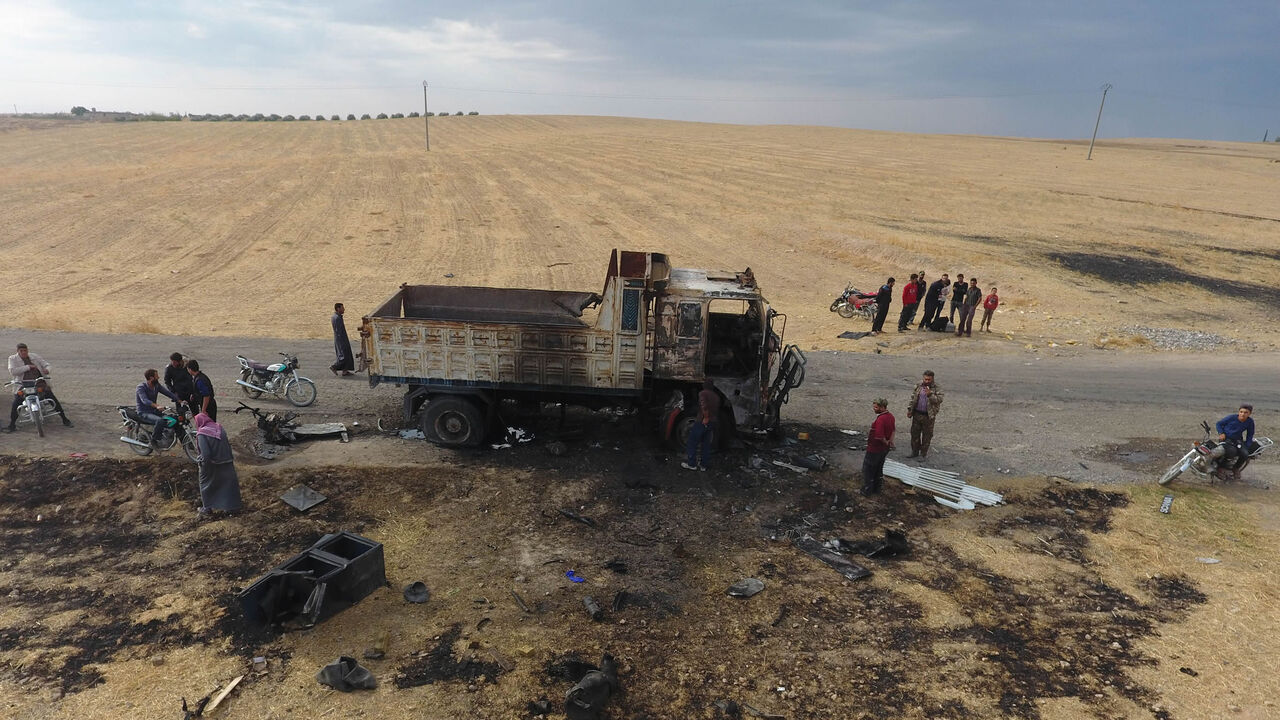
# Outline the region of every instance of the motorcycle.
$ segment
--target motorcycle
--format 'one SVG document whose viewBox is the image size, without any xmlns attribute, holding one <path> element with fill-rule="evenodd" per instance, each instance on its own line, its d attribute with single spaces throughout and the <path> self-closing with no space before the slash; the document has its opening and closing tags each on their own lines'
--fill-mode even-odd
<svg viewBox="0 0 1280 720">
<path fill-rule="evenodd" d="M 4 386 L 19 388 L 16 393 L 22 400 L 18 410 L 17 423 L 35 423 L 40 438 L 45 436 L 44 419 L 58 414 L 52 399 L 39 392 L 41 388 L 47 386 L 48 377 L 42 376 L 33 380 L 13 380 Z"/>
<path fill-rule="evenodd" d="M 833 301 L 829 309 L 833 312 L 837 312 L 841 317 L 851 318 L 858 314 L 869 321 L 875 317 L 878 307 L 876 301 L 876 293 L 862 293 L 849 284 L 838 298 Z"/>
<path fill-rule="evenodd" d="M 194 430 L 191 425 L 191 416 L 185 404 L 180 404 L 175 409 L 164 411 L 162 422 L 157 425 L 152 425 L 143 421 L 133 406 L 116 406 L 122 418 L 122 424 L 125 434 L 120 437 L 121 441 L 129 445 L 131 450 L 143 456 L 150 455 L 154 450 L 168 451 L 173 449 L 175 445 L 181 444 L 183 451 L 192 462 L 199 462 L 200 456 Z M 155 432 L 160 434 L 153 446 L 152 439 Z"/>
<path fill-rule="evenodd" d="M 1207 422 L 1202 422 L 1201 426 L 1205 434 L 1205 440 L 1194 443 L 1192 449 L 1177 462 L 1168 468 L 1158 481 L 1159 485 L 1167 485 L 1183 473 L 1189 471 L 1193 472 L 1203 480 L 1212 480 L 1219 468 L 1219 464 L 1225 453 L 1225 449 L 1222 444 L 1213 439 L 1214 433 Z M 1274 444 L 1270 438 L 1255 437 L 1246 449 L 1248 453 L 1236 469 L 1242 470 L 1248 463 Z"/>
<path fill-rule="evenodd" d="M 246 396 L 256 399 L 267 393 L 284 398 L 297 407 L 307 407 L 315 401 L 317 395 L 316 384 L 311 380 L 297 374 L 299 366 L 297 356 L 284 353 L 278 353 L 285 358 L 285 362 L 270 364 L 258 363 L 237 354 L 242 370 L 237 383 Z"/>
</svg>

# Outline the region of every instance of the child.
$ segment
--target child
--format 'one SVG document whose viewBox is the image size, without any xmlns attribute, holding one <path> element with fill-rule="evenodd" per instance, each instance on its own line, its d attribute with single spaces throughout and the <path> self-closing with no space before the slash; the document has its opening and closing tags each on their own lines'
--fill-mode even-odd
<svg viewBox="0 0 1280 720">
<path fill-rule="evenodd" d="M 984 314 L 980 323 L 980 331 L 984 329 L 988 332 L 991 332 L 990 328 L 990 324 L 993 313 L 999 305 L 999 300 L 996 287 L 992 287 L 990 294 L 983 301 Z"/>
</svg>

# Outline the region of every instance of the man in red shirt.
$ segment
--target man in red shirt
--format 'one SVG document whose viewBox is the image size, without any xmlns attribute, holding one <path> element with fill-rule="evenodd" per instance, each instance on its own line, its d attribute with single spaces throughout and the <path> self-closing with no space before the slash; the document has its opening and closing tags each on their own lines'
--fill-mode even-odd
<svg viewBox="0 0 1280 720">
<path fill-rule="evenodd" d="M 888 453 L 894 446 L 893 439 L 896 427 L 895 418 L 887 409 L 888 403 L 886 399 L 880 398 L 873 401 L 873 408 L 877 415 L 872 424 L 862 467 L 863 484 L 860 490 L 861 494 L 868 495 L 880 493 L 883 479 L 883 467 Z"/>
<path fill-rule="evenodd" d="M 905 332 L 910 321 L 916 312 L 919 299 L 919 293 L 918 274 L 912 274 L 910 280 L 904 285 L 902 296 L 903 307 L 900 314 L 898 329 L 899 332 Z"/>
</svg>

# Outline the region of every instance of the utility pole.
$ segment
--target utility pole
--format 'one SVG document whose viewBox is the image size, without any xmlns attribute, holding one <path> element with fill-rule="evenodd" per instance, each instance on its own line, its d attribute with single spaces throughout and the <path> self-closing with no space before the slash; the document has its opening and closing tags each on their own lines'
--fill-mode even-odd
<svg viewBox="0 0 1280 720">
<path fill-rule="evenodd" d="M 1269 129 L 1268 129 L 1264 131 L 1264 136 L 1262 140 L 1263 143 L 1265 143 L 1269 134 Z"/>
<path fill-rule="evenodd" d="M 1105 104 L 1105 98 L 1107 93 L 1113 86 L 1109 83 L 1105 83 L 1101 88 L 1103 92 L 1096 122 L 1088 153 L 1087 160 L 1091 160 L 1092 151 L 1094 146 L 1102 112 Z"/>
<path fill-rule="evenodd" d="M 424 109 L 423 113 L 426 145 L 426 149 L 430 151 L 429 134 L 429 118 L 427 98 L 427 91 L 428 83 L 424 79 L 423 83 L 424 103 Z"/>
</svg>

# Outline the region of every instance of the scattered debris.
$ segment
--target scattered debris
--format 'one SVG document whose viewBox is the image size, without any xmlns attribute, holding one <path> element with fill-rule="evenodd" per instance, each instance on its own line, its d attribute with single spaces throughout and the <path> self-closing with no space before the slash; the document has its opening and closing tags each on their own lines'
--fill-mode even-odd
<svg viewBox="0 0 1280 720">
<path fill-rule="evenodd" d="M 254 671 L 260 673 L 265 672 L 268 664 L 265 656 L 257 656 L 252 659 L 251 666 Z"/>
<path fill-rule="evenodd" d="M 1217 564 L 1221 562 L 1221 560 L 1217 558 L 1207 557 L 1197 557 L 1196 560 L 1201 563 L 1206 564 Z"/>
<path fill-rule="evenodd" d="M 870 332 L 864 331 L 860 332 L 850 331 L 846 331 L 839 334 L 836 338 L 845 339 L 860 339 L 869 335 L 870 335 Z"/>
<path fill-rule="evenodd" d="M 182 704 L 183 720 L 192 720 L 203 716 L 203 710 L 211 699 L 211 695 L 207 695 L 198 701 L 194 710 L 190 709 L 184 695 L 182 698 Z"/>
<path fill-rule="evenodd" d="M 763 590 L 764 586 L 764 582 L 756 578 L 746 578 L 735 583 L 728 588 L 727 594 L 735 597 L 748 598 L 757 594 Z"/>
<path fill-rule="evenodd" d="M 615 558 L 608 561 L 601 566 L 605 569 L 609 569 L 618 574 L 627 574 L 629 569 L 627 563 L 620 558 Z"/>
<path fill-rule="evenodd" d="M 403 429 L 398 432 L 398 436 L 402 439 L 411 440 L 425 440 L 425 435 L 422 430 L 415 428 L 411 428 L 407 429 Z"/>
<path fill-rule="evenodd" d="M 535 716 L 543 716 L 550 715 L 553 711 L 553 707 L 550 701 L 544 697 L 536 701 L 530 701 L 527 705 L 527 711 Z"/>
<path fill-rule="evenodd" d="M 328 423 L 304 424 L 293 426 L 292 431 L 295 440 L 300 440 L 322 438 L 334 435 L 340 436 L 341 442 L 349 442 L 350 437 L 346 426 L 342 423 L 333 422 Z"/>
<path fill-rule="evenodd" d="M 529 613 L 533 612 L 521 597 L 514 589 L 510 589 L 509 591 L 511 595 L 515 600 L 524 613 Z"/>
<path fill-rule="evenodd" d="M 815 453 L 795 459 L 795 464 L 810 470 L 819 471 L 825 469 L 828 465 L 827 459 L 818 454 Z"/>
<path fill-rule="evenodd" d="M 784 604 L 779 607 L 778 612 L 774 620 L 769 624 L 773 627 L 778 627 L 786 618 L 790 614 L 790 609 L 788 605 Z"/>
<path fill-rule="evenodd" d="M 847 435 L 858 436 L 862 433 L 856 430 L 842 429 L 841 432 Z"/>
<path fill-rule="evenodd" d="M 288 630 L 310 627 L 352 605 L 386 583 L 382 544 L 346 531 L 324 535 L 309 548 L 278 565 L 261 578 L 239 593 L 238 598 L 246 620 L 250 623 Z"/>
<path fill-rule="evenodd" d="M 559 509 L 558 512 L 565 517 L 593 528 L 597 527 L 596 522 L 590 518 L 579 514 L 567 509 Z"/>
<path fill-rule="evenodd" d="M 785 716 L 766 713 L 756 708 L 745 702 L 743 702 L 742 707 L 746 709 L 753 717 L 760 718 L 764 720 L 785 720 Z"/>
<path fill-rule="evenodd" d="M 615 593 L 611 605 L 611 609 L 613 612 L 617 612 L 623 609 L 629 597 L 627 590 L 625 588 Z"/>
<path fill-rule="evenodd" d="M 741 717 L 741 707 L 734 700 L 717 700 L 712 704 L 727 716 L 731 718 L 736 718 Z"/>
<path fill-rule="evenodd" d="M 891 460 L 886 460 L 884 468 L 884 474 L 899 480 L 905 484 L 919 488 L 934 495 L 937 502 L 951 508 L 969 510 L 974 509 L 977 504 L 992 506 L 1003 503 L 1003 495 L 965 484 L 958 473 L 921 467 L 915 467 Z"/>
<path fill-rule="evenodd" d="M 416 604 L 426 603 L 430 597 L 430 593 L 428 588 L 423 581 L 416 581 L 404 587 L 403 593 L 404 599 L 408 602 Z"/>
<path fill-rule="evenodd" d="M 1197 671 L 1189 667 L 1179 667 L 1179 672 L 1187 675 L 1192 677 L 1196 677 L 1200 674 Z"/>
<path fill-rule="evenodd" d="M 69 457 L 76 459 L 84 459 L 88 457 L 88 454 L 83 452 L 74 452 L 69 454 Z"/>
<path fill-rule="evenodd" d="M 823 547 L 839 552 L 860 555 L 870 558 L 897 557 L 909 553 L 909 547 L 905 534 L 899 531 L 891 529 L 886 529 L 882 540 L 873 540 L 852 542 L 839 538 L 828 541 Z"/>
<path fill-rule="evenodd" d="M 501 449 L 508 448 L 514 445 L 528 443 L 535 439 L 534 435 L 522 428 L 508 426 L 503 441 L 490 445 L 494 449 Z"/>
<path fill-rule="evenodd" d="M 279 499 L 300 512 L 304 512 L 325 501 L 327 497 L 306 485 L 298 485 L 286 491 Z"/>
<path fill-rule="evenodd" d="M 363 655 L 365 659 L 375 660 L 384 658 L 387 652 L 389 646 L 390 634 L 389 630 L 383 628 L 377 635 L 372 646 L 364 650 Z"/>
<path fill-rule="evenodd" d="M 571 720 L 597 720 L 611 696 L 621 689 L 617 676 L 617 666 L 613 657 L 606 653 L 602 658 L 600 669 L 588 671 L 566 695 L 565 710 L 567 717 Z"/>
<path fill-rule="evenodd" d="M 459 658 L 454 659 L 453 648 L 462 635 L 461 625 L 455 624 L 437 637 L 435 647 L 426 651 L 414 651 L 411 660 L 397 669 L 394 684 L 401 689 L 431 684 L 440 681 L 462 680 L 470 681 L 482 678 L 489 682 L 495 682 L 503 670 L 497 663 L 480 659 L 472 652 L 467 652 Z"/>
<path fill-rule="evenodd" d="M 805 468 L 794 465 L 778 460 L 771 461 L 774 465 L 788 469 L 800 474 L 804 474 L 809 471 Z"/>
<path fill-rule="evenodd" d="M 565 572 L 565 574 L 568 579 L 575 583 L 581 583 L 585 582 L 585 578 L 578 575 L 575 570 L 571 569 Z"/>
<path fill-rule="evenodd" d="M 202 708 L 198 715 L 202 717 L 206 713 L 211 715 L 219 706 L 222 702 L 240 683 L 245 676 L 240 675 L 229 682 L 212 700 L 208 705 Z"/>
<path fill-rule="evenodd" d="M 599 621 L 603 619 L 604 613 L 596 601 L 590 596 L 585 596 L 583 599 L 583 604 L 588 614 L 593 621 Z"/>
<path fill-rule="evenodd" d="M 1169 514 L 1174 499 L 1172 495 L 1165 495 L 1159 508 L 1160 512 L 1165 514 Z"/>
<path fill-rule="evenodd" d="M 797 548 L 832 567 L 849 580 L 856 580 L 871 576 L 871 571 L 824 547 L 811 537 L 806 536 L 792 541 Z"/>
<path fill-rule="evenodd" d="M 343 692 L 349 692 L 360 689 L 373 689 L 377 687 L 377 680 L 368 669 L 362 666 L 353 658 L 346 656 L 342 656 L 333 662 L 325 666 L 317 673 L 316 678 L 319 683 Z"/>
</svg>

